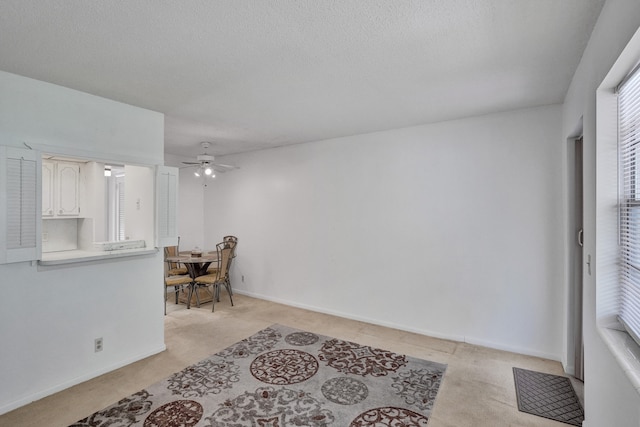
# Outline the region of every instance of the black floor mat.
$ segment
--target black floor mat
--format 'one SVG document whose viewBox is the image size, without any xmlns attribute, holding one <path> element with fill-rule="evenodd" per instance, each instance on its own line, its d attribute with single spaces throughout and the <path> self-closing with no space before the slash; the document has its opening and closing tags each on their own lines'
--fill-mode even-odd
<svg viewBox="0 0 640 427">
<path fill-rule="evenodd" d="M 520 411 L 576 426 L 581 426 L 584 419 L 584 412 L 569 379 L 565 377 L 522 369 L 513 367 L 518 408 Z"/>
</svg>

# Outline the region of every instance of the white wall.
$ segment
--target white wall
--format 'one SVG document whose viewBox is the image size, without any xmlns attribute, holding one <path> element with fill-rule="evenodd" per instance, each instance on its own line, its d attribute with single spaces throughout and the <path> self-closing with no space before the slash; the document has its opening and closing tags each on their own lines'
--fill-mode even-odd
<svg viewBox="0 0 640 427">
<path fill-rule="evenodd" d="M 201 249 L 211 249 L 215 250 L 215 246 L 209 245 L 208 247 L 204 242 L 204 215 L 214 217 L 219 208 L 217 205 L 212 210 L 204 211 L 203 197 L 204 193 L 203 179 L 195 177 L 193 173 L 194 169 L 190 168 L 180 168 L 179 185 L 179 194 L 178 227 L 180 239 L 179 246 L 180 251 L 187 251 L 197 247 Z"/>
<path fill-rule="evenodd" d="M 91 224 L 86 224 L 86 230 L 91 232 L 81 236 L 86 249 L 86 243 L 91 242 L 91 246 L 96 241 L 104 241 L 108 240 L 107 208 L 108 202 L 104 173 L 104 163 L 100 163 L 91 161 L 81 165 L 81 182 L 84 190 L 79 193 L 83 199 L 82 216 L 90 219 Z M 91 188 L 91 192 L 86 190 Z"/>
<path fill-rule="evenodd" d="M 125 165 L 125 240 L 145 240 L 146 247 L 153 247 L 155 233 L 153 221 L 148 220 L 154 217 L 155 207 L 155 194 L 154 185 L 155 169 L 150 167 L 145 167 Z"/>
<path fill-rule="evenodd" d="M 163 255 L 157 254 L 101 263 L 78 264 L 55 268 L 45 268 L 27 263 L 0 265 L 0 348 L 0 414 L 39 398 L 164 349 L 162 278 Z M 46 147 L 46 152 L 118 160 L 122 163 L 133 161 L 151 165 L 163 163 L 163 116 L 157 113 L 0 71 L 0 144 L 23 147 L 23 142 L 35 147 Z M 98 354 L 93 351 L 95 337 L 104 337 L 104 350 Z"/>
<path fill-rule="evenodd" d="M 205 180 L 194 176 L 195 167 L 185 166 L 181 161 L 193 161 L 193 158 L 184 158 L 171 154 L 165 153 L 165 161 L 167 166 L 179 167 L 179 186 L 178 203 L 180 207 L 177 213 L 177 221 L 180 240 L 179 245 L 181 251 L 185 251 L 190 250 L 196 247 L 203 249 L 205 248 L 204 239 L 204 214 L 205 216 L 203 201 Z M 208 184 L 213 183 L 209 180 Z"/>
<path fill-rule="evenodd" d="M 0 90 L 2 94 L 0 98 L 0 141 L 5 145 L 28 143 L 32 147 L 42 148 L 45 152 L 55 154 L 67 154 L 99 160 L 115 160 L 121 163 L 164 164 L 164 118 L 162 114 L 98 97 L 77 91 L 4 72 L 0 79 Z"/>
<path fill-rule="evenodd" d="M 591 255 L 596 270 L 590 276 L 585 269 L 583 312 L 585 351 L 585 427 L 611 426 L 622 427 L 640 426 L 640 396 L 627 378 L 598 333 L 597 324 L 597 302 L 597 295 L 603 297 L 604 283 L 602 274 L 608 267 L 609 258 L 605 253 L 606 241 L 611 239 L 611 233 L 615 233 L 615 226 L 611 228 L 602 223 L 602 216 L 597 213 L 610 208 L 605 206 L 604 194 L 596 194 L 596 184 L 607 177 L 603 176 L 597 177 L 596 167 L 603 159 L 596 159 L 596 146 L 606 142 L 596 139 L 596 90 L 640 25 L 640 3 L 636 0 L 608 0 L 605 4 L 566 97 L 563 112 L 563 138 L 568 138 L 582 117 L 584 127 L 585 169 L 585 257 Z M 616 150 L 614 145 L 608 148 L 599 146 L 598 150 Z"/>
<path fill-rule="evenodd" d="M 550 106 L 336 139 L 226 157 L 225 162 L 239 165 L 241 169 L 218 176 L 205 190 L 205 247 L 211 247 L 228 233 L 239 237 L 238 255 L 233 272 L 233 286 L 239 292 L 407 330 L 561 360 L 564 304 L 562 248 L 562 210 L 561 107 Z"/>
</svg>

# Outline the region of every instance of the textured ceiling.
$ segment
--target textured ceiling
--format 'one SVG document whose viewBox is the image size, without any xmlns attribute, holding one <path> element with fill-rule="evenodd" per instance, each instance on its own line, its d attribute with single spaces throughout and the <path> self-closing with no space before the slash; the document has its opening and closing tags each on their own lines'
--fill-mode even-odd
<svg viewBox="0 0 640 427">
<path fill-rule="evenodd" d="M 197 155 L 200 141 L 212 141 L 211 154 L 220 155 L 533 106 L 562 102 L 604 0 L 334 0 L 265 0 L 187 1 L 129 0 L 0 0 L 0 70 L 46 81 L 164 113 L 166 117 L 165 152 L 178 155 Z"/>
</svg>

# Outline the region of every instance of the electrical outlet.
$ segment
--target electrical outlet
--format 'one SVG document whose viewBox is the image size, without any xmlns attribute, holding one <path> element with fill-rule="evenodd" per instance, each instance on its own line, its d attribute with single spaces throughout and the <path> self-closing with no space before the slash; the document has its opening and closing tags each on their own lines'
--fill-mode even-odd
<svg viewBox="0 0 640 427">
<path fill-rule="evenodd" d="M 94 350 L 95 352 L 99 352 L 103 350 L 103 339 L 101 336 L 100 338 L 96 338 L 94 341 Z"/>
<path fill-rule="evenodd" d="M 245 279 L 243 274 L 242 277 L 242 281 L 244 284 Z"/>
<path fill-rule="evenodd" d="M 48 242 L 48 234 L 47 232 L 43 232 L 42 235 L 42 242 Z"/>
</svg>

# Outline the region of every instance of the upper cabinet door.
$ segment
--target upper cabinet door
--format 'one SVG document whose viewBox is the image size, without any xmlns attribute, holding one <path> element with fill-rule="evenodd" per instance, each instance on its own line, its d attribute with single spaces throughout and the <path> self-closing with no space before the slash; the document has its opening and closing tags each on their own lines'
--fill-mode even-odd
<svg viewBox="0 0 640 427">
<path fill-rule="evenodd" d="M 58 203 L 57 208 L 57 215 L 62 216 L 77 216 L 80 214 L 79 193 L 80 168 L 78 164 L 74 163 L 57 162 L 57 176 L 58 188 L 57 199 Z"/>
<path fill-rule="evenodd" d="M 55 215 L 54 198 L 55 165 L 53 162 L 42 160 L 42 217 L 51 217 Z"/>
</svg>

